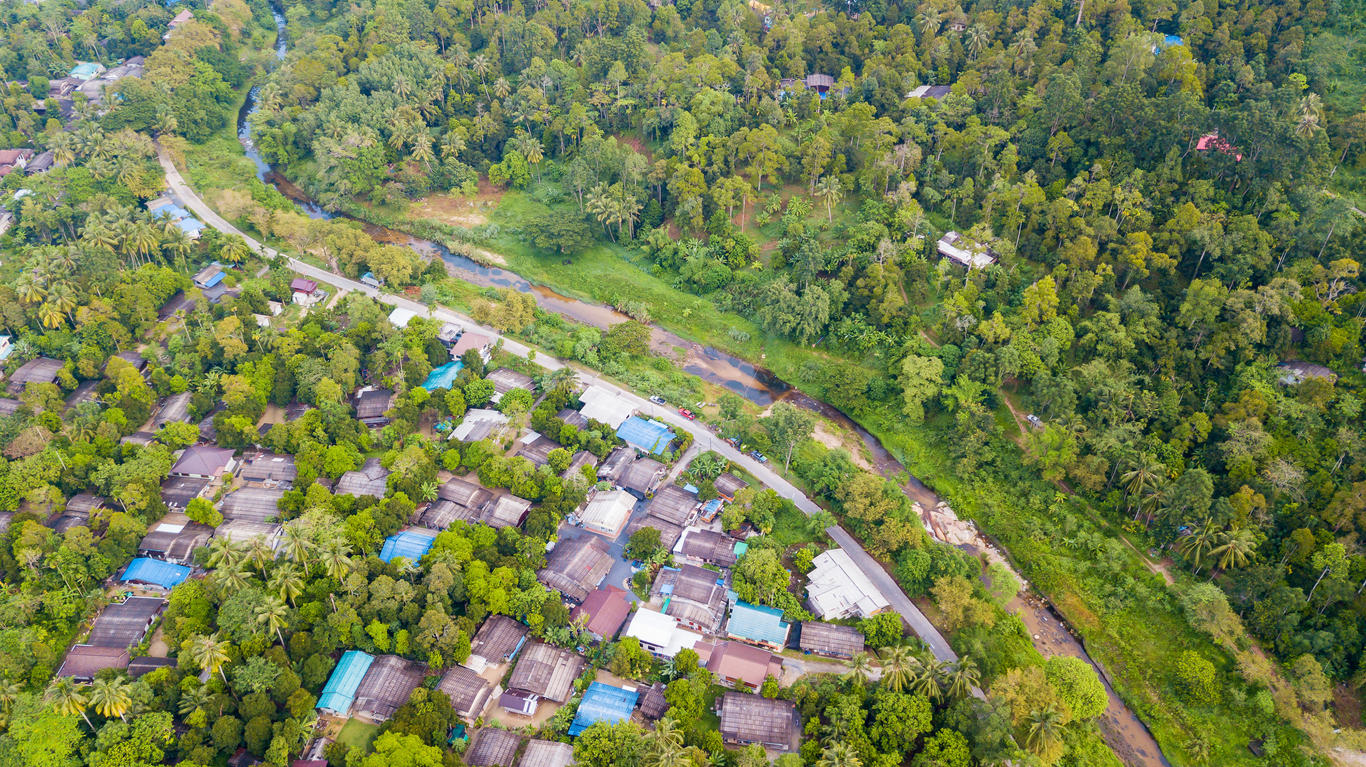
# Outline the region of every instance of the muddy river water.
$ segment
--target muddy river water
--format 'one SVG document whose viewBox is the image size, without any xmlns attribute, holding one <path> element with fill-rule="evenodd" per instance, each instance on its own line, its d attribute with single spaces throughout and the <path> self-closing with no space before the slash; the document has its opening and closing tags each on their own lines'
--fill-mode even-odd
<svg viewBox="0 0 1366 767">
<path fill-rule="evenodd" d="M 652 347 L 659 353 L 677 358 L 676 349 L 683 349 L 682 369 L 709 382 L 724 387 L 763 407 L 782 400 L 819 414 L 857 432 L 871 455 L 874 468 L 885 477 L 898 482 L 908 497 L 927 508 L 934 508 L 941 500 L 901 464 L 876 437 L 833 406 L 807 396 L 763 368 L 713 348 L 692 342 L 657 326 L 652 326 Z M 532 294 L 542 309 L 603 330 L 630 317 L 612 307 L 579 301 L 533 283 L 506 269 L 482 265 L 435 242 L 364 222 L 366 231 L 380 241 L 404 245 L 428 257 L 442 259 L 451 274 L 476 285 L 509 288 Z M 1117 695 L 1101 671 L 1110 702 L 1101 725 L 1108 744 L 1124 762 L 1132 767 L 1171 767 L 1145 726 Z M 1077 638 L 1046 601 L 1034 595 L 1020 595 L 1009 607 L 1022 617 L 1041 655 L 1066 655 L 1079 658 L 1095 665 Z M 246 156 L 256 164 L 258 178 L 291 199 L 311 218 L 331 218 L 338 215 L 327 211 L 275 168 L 263 161 L 252 142 L 249 116 L 257 110 L 259 86 L 252 89 L 239 115 L 238 134 Z M 272 8 L 279 34 L 275 53 L 282 60 L 287 50 L 286 21 L 276 8 Z"/>
</svg>

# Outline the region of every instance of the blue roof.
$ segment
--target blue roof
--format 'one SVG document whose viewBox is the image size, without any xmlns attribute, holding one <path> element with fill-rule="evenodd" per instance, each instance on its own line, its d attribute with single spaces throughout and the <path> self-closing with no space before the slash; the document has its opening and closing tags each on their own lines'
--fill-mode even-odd
<svg viewBox="0 0 1366 767">
<path fill-rule="evenodd" d="M 786 643 L 790 625 L 781 620 L 784 611 L 777 608 L 753 605 L 742 601 L 737 601 L 732 609 L 727 631 L 733 636 L 776 645 L 782 645 Z"/>
<path fill-rule="evenodd" d="M 385 540 L 379 558 L 388 563 L 397 557 L 405 557 L 411 562 L 415 562 L 423 557 L 432 547 L 435 539 L 435 533 L 429 534 L 414 530 L 408 530 L 389 537 Z"/>
<path fill-rule="evenodd" d="M 205 228 L 204 224 L 193 218 L 184 218 L 176 222 L 179 227 L 187 233 L 197 232 Z M 220 277 L 222 276 L 220 272 Z"/>
<path fill-rule="evenodd" d="M 463 361 L 456 360 L 432 370 L 421 386 L 429 391 L 434 391 L 438 389 L 450 389 L 458 374 L 463 367 Z"/>
<path fill-rule="evenodd" d="M 598 682 L 593 682 L 585 693 L 577 711 L 576 716 L 568 731 L 569 736 L 577 736 L 594 723 L 602 721 L 613 724 L 630 718 L 638 698 L 638 693 Z"/>
<path fill-rule="evenodd" d="M 126 581 L 140 581 L 158 585 L 168 589 L 173 588 L 187 579 L 191 572 L 190 568 L 159 560 L 147 558 L 135 558 L 128 566 L 119 580 Z"/>
<path fill-rule="evenodd" d="M 69 76 L 74 77 L 79 77 L 92 78 L 99 70 L 99 64 L 88 62 L 79 64 L 70 71 Z"/>
<path fill-rule="evenodd" d="M 669 444 L 675 436 L 666 424 L 633 416 L 623 422 L 616 435 L 628 444 L 646 452 L 661 455 L 666 451 Z"/>
<path fill-rule="evenodd" d="M 356 650 L 352 650 L 344 653 L 321 693 L 316 708 L 328 712 L 341 716 L 348 715 L 356 692 L 374 659 L 372 655 Z"/>
<path fill-rule="evenodd" d="M 189 212 L 178 206 L 171 204 L 158 209 L 152 212 L 152 218 L 155 219 L 164 217 L 168 217 L 174 220 L 179 220 L 190 216 Z"/>
<path fill-rule="evenodd" d="M 713 499 L 706 502 L 703 507 L 704 513 L 710 513 L 719 510 L 722 505 L 721 499 Z"/>
<path fill-rule="evenodd" d="M 1180 36 L 1174 35 L 1166 35 L 1164 41 L 1164 47 L 1177 46 L 1183 45 L 1183 40 Z"/>
</svg>

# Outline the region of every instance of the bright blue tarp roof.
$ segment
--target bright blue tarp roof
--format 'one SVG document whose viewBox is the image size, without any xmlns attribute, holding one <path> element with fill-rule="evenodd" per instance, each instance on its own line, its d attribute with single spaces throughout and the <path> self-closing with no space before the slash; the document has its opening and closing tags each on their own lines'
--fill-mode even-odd
<svg viewBox="0 0 1366 767">
<path fill-rule="evenodd" d="M 622 423 L 617 432 L 617 436 L 630 445 L 646 452 L 663 455 L 674 436 L 666 424 L 655 421 L 648 421 L 633 415 Z"/>
<path fill-rule="evenodd" d="M 568 731 L 569 736 L 577 736 L 594 723 L 602 721 L 612 724 L 629 719 L 635 707 L 638 697 L 638 693 L 598 682 L 593 682 L 585 693 L 577 711 L 576 716 Z"/>
<path fill-rule="evenodd" d="M 733 636 L 779 645 L 785 644 L 787 639 L 789 624 L 782 621 L 783 610 L 771 607 L 754 605 L 738 600 L 732 609 L 727 631 Z"/>
<path fill-rule="evenodd" d="M 192 218 L 183 218 L 176 222 L 180 229 L 188 233 L 195 232 L 204 229 L 204 224 L 196 219 Z M 219 278 L 222 278 L 222 273 L 220 273 Z"/>
<path fill-rule="evenodd" d="M 435 539 L 434 534 L 427 534 L 413 530 L 408 530 L 389 537 L 385 541 L 379 556 L 384 562 L 389 562 L 398 557 L 405 557 L 411 562 L 415 562 L 423 557 L 431 548 Z"/>
<path fill-rule="evenodd" d="M 121 579 L 123 581 L 131 581 L 135 580 L 158 585 L 168 589 L 174 588 L 188 578 L 191 572 L 190 568 L 163 561 L 147 558 L 136 558 L 128 565 Z"/>
<path fill-rule="evenodd" d="M 458 359 L 432 370 L 428 377 L 423 381 L 422 386 L 429 391 L 434 391 L 438 389 L 449 389 L 463 367 L 463 362 Z"/>
<path fill-rule="evenodd" d="M 374 657 L 361 651 L 351 650 L 344 654 L 322 691 L 317 704 L 317 709 L 344 716 L 349 713 L 357 689 L 373 661 Z"/>
</svg>

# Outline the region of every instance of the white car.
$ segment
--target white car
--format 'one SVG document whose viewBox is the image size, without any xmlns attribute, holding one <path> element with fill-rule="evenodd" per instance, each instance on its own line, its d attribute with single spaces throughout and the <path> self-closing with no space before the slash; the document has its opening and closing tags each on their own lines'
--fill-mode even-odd
<svg viewBox="0 0 1366 767">
<path fill-rule="evenodd" d="M 655 404 L 661 405 L 665 405 L 666 403 L 665 399 L 660 396 L 656 395 L 652 395 L 649 397 L 649 401 Z"/>
</svg>

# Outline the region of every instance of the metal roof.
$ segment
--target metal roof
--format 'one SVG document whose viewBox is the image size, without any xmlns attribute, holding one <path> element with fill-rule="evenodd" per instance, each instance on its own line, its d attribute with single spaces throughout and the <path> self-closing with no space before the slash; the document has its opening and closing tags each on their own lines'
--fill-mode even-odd
<svg viewBox="0 0 1366 767">
<path fill-rule="evenodd" d="M 486 620 L 476 633 L 471 644 L 471 657 L 479 656 L 490 662 L 498 663 L 515 655 L 525 640 L 529 630 L 527 626 L 508 616 L 502 615 L 493 615 Z"/>
<path fill-rule="evenodd" d="M 464 756 L 464 762 L 472 767 L 513 767 L 514 758 L 521 741 L 521 736 L 508 730 L 487 727 L 481 729 L 473 736 L 472 741 Z"/>
<path fill-rule="evenodd" d="M 538 579 L 547 586 L 576 601 L 581 601 L 587 597 L 590 591 L 596 588 L 612 567 L 613 559 L 609 544 L 597 535 L 589 534 L 567 541 L 560 541 L 548 558 L 546 567 L 537 572 Z"/>
<path fill-rule="evenodd" d="M 414 564 L 423 557 L 431 548 L 435 540 L 435 536 L 416 530 L 407 530 L 391 536 L 385 540 L 379 558 L 387 563 L 398 557 L 404 557 Z"/>
<path fill-rule="evenodd" d="M 121 603 L 117 603 L 107 606 L 94 621 L 87 643 L 94 646 L 127 648 L 141 641 L 150 625 L 166 606 L 166 601 L 158 597 L 131 597 Z"/>
<path fill-rule="evenodd" d="M 570 617 L 571 623 L 577 620 L 581 614 L 586 616 L 585 630 L 604 639 L 610 639 L 615 636 L 631 610 L 631 603 L 627 598 L 628 592 L 614 586 L 608 586 L 594 591 L 578 606 L 572 611 Z"/>
<path fill-rule="evenodd" d="M 722 496 L 729 499 L 733 498 L 734 494 L 740 490 L 749 487 L 748 483 L 737 477 L 733 474 L 726 472 L 718 476 L 713 482 L 714 489 Z"/>
<path fill-rule="evenodd" d="M 227 448 L 220 448 L 212 446 L 196 445 L 185 450 L 170 471 L 170 475 L 183 476 L 194 476 L 214 478 L 226 471 L 232 462 L 234 450 Z"/>
<path fill-rule="evenodd" d="M 424 666 L 394 655 L 382 655 L 375 658 L 355 692 L 353 706 L 357 712 L 363 712 L 366 717 L 378 721 L 385 721 L 407 702 L 413 691 L 421 684 L 425 674 Z"/>
<path fill-rule="evenodd" d="M 109 647 L 101 647 L 86 645 L 77 645 L 71 648 L 58 671 L 56 677 L 72 677 L 76 679 L 93 679 L 98 671 L 108 668 L 126 668 L 129 662 L 129 652 L 127 648 Z"/>
<path fill-rule="evenodd" d="M 571 737 L 576 737 L 594 723 L 603 722 L 613 724 L 629 718 L 634 710 L 638 695 L 636 691 L 616 687 L 593 681 L 583 696 L 568 732 Z"/>
<path fill-rule="evenodd" d="M 374 660 L 373 656 L 357 650 L 352 650 L 344 653 L 337 666 L 333 671 L 321 693 L 317 705 L 317 709 L 341 716 L 349 715 L 356 691 Z"/>
<path fill-rule="evenodd" d="M 691 518 L 697 502 L 696 496 L 675 485 L 667 485 L 656 492 L 647 509 L 649 515 L 675 525 L 685 525 Z"/>
<path fill-rule="evenodd" d="M 531 740 L 526 747 L 517 767 L 569 767 L 574 763 L 573 748 L 570 744 L 553 741 L 537 740 Z"/>
<path fill-rule="evenodd" d="M 460 716 L 468 722 L 472 722 L 481 716 L 494 692 L 494 684 L 471 670 L 460 666 L 453 666 L 445 674 L 436 688 L 449 696 L 453 707 Z"/>
<path fill-rule="evenodd" d="M 263 523 L 281 516 L 278 504 L 283 498 L 286 491 L 282 488 L 245 487 L 226 495 L 220 507 L 220 511 L 226 519 L 237 521 L 245 521 Z"/>
<path fill-rule="evenodd" d="M 754 605 L 738 600 L 732 608 L 727 630 L 727 634 L 740 639 L 782 647 L 786 642 L 790 625 L 782 621 L 783 610 L 771 607 Z"/>
<path fill-rule="evenodd" d="M 800 732 L 800 717 L 792 701 L 765 698 L 758 695 L 731 691 L 724 693 L 721 704 L 719 730 L 725 740 L 772 745 L 784 748 L 793 748 Z"/>
<path fill-rule="evenodd" d="M 584 528 L 615 538 L 629 519 L 633 511 L 636 501 L 635 497 L 624 491 L 598 492 L 579 515 Z"/>
<path fill-rule="evenodd" d="M 668 425 L 661 422 L 643 419 L 637 416 L 632 416 L 624 421 L 618 429 L 616 435 L 628 444 L 645 452 L 660 455 L 665 453 L 674 436 Z"/>
<path fill-rule="evenodd" d="M 632 462 L 626 468 L 624 474 L 619 480 L 619 484 L 624 488 L 635 491 L 642 495 L 651 491 L 657 482 L 664 477 L 666 468 L 663 464 L 655 460 L 646 458 Z"/>
<path fill-rule="evenodd" d="M 641 694 L 639 704 L 640 711 L 647 719 L 656 720 L 661 719 L 667 712 L 670 707 L 664 695 L 665 687 L 662 682 L 655 682 L 650 688 Z"/>
<path fill-rule="evenodd" d="M 534 392 L 535 388 L 533 379 L 528 375 L 506 368 L 498 368 L 486 374 L 485 379 L 493 383 L 497 394 L 504 394 L 514 389 L 521 389 Z"/>
<path fill-rule="evenodd" d="M 378 498 L 383 498 L 386 492 L 387 477 L 391 473 L 383 467 L 379 458 L 371 458 L 366 460 L 360 470 L 345 472 L 337 481 L 334 493 L 340 495 L 352 495 L 358 497 L 368 495 Z"/>
<path fill-rule="evenodd" d="M 540 642 L 533 642 L 524 649 L 508 682 L 508 690 L 525 691 L 562 703 L 569 697 L 573 683 L 583 669 L 585 662 L 577 653 Z"/>
<path fill-rule="evenodd" d="M 825 655 L 848 658 L 864 651 L 865 643 L 863 634 L 855 628 L 836 624 L 807 621 L 802 623 L 799 645 L 802 650 Z"/>
<path fill-rule="evenodd" d="M 190 568 L 163 561 L 142 557 L 132 560 L 118 580 L 125 582 L 136 581 L 153 584 L 169 589 L 173 588 L 188 578 L 191 572 Z"/>
</svg>

